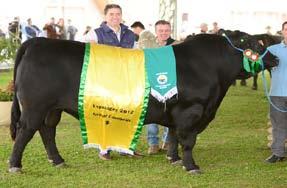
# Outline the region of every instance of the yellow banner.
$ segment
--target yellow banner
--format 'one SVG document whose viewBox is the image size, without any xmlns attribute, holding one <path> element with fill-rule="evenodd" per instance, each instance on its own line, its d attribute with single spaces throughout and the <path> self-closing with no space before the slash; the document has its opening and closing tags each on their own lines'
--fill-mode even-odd
<svg viewBox="0 0 287 188">
<path fill-rule="evenodd" d="M 82 135 L 87 135 L 84 139 L 84 144 L 88 147 L 98 147 L 101 151 L 114 150 L 133 154 L 135 143 L 140 133 L 143 122 L 144 104 L 147 85 L 146 84 L 146 78 L 144 60 L 144 54 L 142 50 L 126 49 L 95 44 L 90 44 L 89 56 L 86 55 L 89 61 L 87 65 L 84 89 L 83 105 L 84 123 L 85 128 L 81 130 L 87 131 Z M 139 121 L 142 117 L 142 122 Z"/>
</svg>

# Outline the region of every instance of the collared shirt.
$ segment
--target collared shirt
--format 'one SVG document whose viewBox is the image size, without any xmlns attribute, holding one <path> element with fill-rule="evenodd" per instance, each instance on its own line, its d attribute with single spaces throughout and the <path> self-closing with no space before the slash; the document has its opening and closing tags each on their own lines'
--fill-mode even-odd
<svg viewBox="0 0 287 188">
<path fill-rule="evenodd" d="M 129 30 L 127 26 L 120 24 L 120 26 L 119 30 L 115 32 L 111 27 L 106 24 L 106 22 L 103 22 L 100 27 L 87 33 L 84 39 L 84 42 L 92 42 L 109 45 L 127 48 L 135 48 L 135 37 L 134 33 L 130 30 Z"/>
<path fill-rule="evenodd" d="M 281 43 L 270 46 L 268 49 L 271 53 L 279 58 L 279 65 L 275 67 L 272 68 L 271 73 L 272 74 L 271 83 L 270 96 L 287 96 L 287 45 L 282 41 Z"/>
</svg>

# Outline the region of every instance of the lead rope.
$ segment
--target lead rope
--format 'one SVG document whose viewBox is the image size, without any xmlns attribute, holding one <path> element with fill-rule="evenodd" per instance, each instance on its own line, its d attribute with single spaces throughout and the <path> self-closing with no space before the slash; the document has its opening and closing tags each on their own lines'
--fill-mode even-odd
<svg viewBox="0 0 287 188">
<path fill-rule="evenodd" d="M 271 104 L 272 107 L 278 111 L 283 112 L 281 113 L 286 113 L 287 111 L 286 109 L 281 109 L 278 107 L 272 102 L 270 97 L 268 93 L 269 93 L 267 87 L 267 83 L 264 72 L 264 64 L 262 64 L 262 77 L 264 89 L 265 94 L 268 100 L 269 104 Z"/>
</svg>

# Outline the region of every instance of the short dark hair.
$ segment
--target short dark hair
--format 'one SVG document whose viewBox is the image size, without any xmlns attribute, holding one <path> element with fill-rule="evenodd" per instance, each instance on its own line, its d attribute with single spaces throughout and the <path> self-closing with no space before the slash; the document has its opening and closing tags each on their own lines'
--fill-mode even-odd
<svg viewBox="0 0 287 188">
<path fill-rule="evenodd" d="M 155 25 L 155 26 L 160 25 L 167 25 L 171 26 L 170 22 L 169 22 L 165 20 L 160 20 L 156 22 Z"/>
<path fill-rule="evenodd" d="M 131 28 L 135 28 L 139 27 L 144 30 L 145 28 L 143 24 L 139 21 L 135 21 L 131 26 Z"/>
<path fill-rule="evenodd" d="M 284 28 L 284 27 L 287 23 L 287 21 L 283 22 L 282 27 L 282 31 Z"/>
<path fill-rule="evenodd" d="M 104 9 L 104 14 L 106 15 L 109 9 L 116 8 L 120 9 L 121 13 L 122 11 L 121 7 L 117 4 L 107 4 Z"/>
</svg>

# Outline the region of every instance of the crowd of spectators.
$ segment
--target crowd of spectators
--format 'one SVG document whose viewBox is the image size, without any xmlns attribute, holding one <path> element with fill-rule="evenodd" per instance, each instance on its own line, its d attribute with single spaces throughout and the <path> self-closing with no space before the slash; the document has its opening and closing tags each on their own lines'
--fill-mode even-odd
<svg viewBox="0 0 287 188">
<path fill-rule="evenodd" d="M 44 37 L 56 39 L 73 40 L 75 40 L 75 37 L 78 32 L 78 29 L 72 24 L 72 20 L 70 19 L 67 20 L 67 24 L 65 24 L 65 19 L 61 18 L 56 22 L 55 18 L 53 17 L 42 27 L 40 27 L 32 23 L 32 18 L 28 18 L 27 20 L 22 20 L 21 21 L 19 17 L 14 17 L 14 18 L 8 25 L 7 33 L 5 33 L 1 28 L 0 31 L 0 37 L 6 37 L 15 38 L 21 41 L 22 43 L 27 40 L 36 37 Z"/>
</svg>

